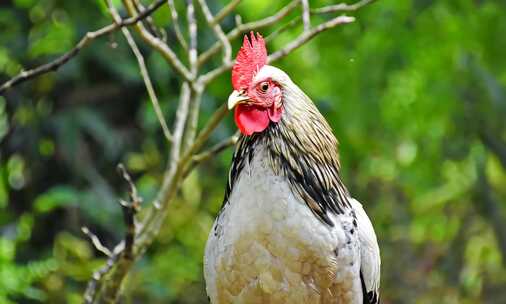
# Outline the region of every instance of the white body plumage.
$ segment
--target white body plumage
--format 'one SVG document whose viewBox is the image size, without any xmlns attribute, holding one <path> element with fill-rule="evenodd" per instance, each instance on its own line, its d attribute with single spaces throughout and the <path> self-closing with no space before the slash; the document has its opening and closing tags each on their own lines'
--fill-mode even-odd
<svg viewBox="0 0 506 304">
<path fill-rule="evenodd" d="M 360 203 L 349 197 L 346 203 L 338 212 L 324 211 L 331 223 L 322 221 L 317 215 L 320 210 L 317 202 L 312 201 L 315 194 L 308 195 L 298 183 L 294 192 L 294 182 L 288 178 L 283 170 L 304 171 L 293 157 L 293 153 L 283 140 L 271 139 L 271 141 L 261 141 L 242 157 L 246 158 L 238 171 L 222 210 L 215 222 L 206 246 L 204 265 L 207 292 L 213 304 L 238 303 L 341 303 L 378 303 L 378 297 L 380 262 L 379 251 L 374 230 Z M 338 168 L 336 142 L 328 126 L 307 96 L 279 69 L 266 65 L 257 73 L 257 78 L 268 76 L 282 86 L 285 111 L 282 122 L 288 134 L 275 135 L 295 138 L 299 145 L 308 146 L 321 144 L 309 134 L 296 133 L 297 128 L 317 130 L 325 130 L 326 134 L 319 134 L 325 142 L 321 148 L 329 151 L 314 151 L 314 155 L 305 154 L 305 162 L 314 161 L 317 168 L 310 172 L 313 179 L 319 179 L 322 187 L 327 189 L 337 183 L 335 173 Z M 288 163 L 284 168 L 274 155 L 279 152 Z M 296 114 L 305 110 L 314 116 L 301 117 Z M 338 197 L 336 192 L 322 194 L 334 197 L 334 202 Z"/>
<path fill-rule="evenodd" d="M 360 240 L 357 233 L 352 234 L 343 227 L 353 228 L 353 218 L 348 215 L 338 215 L 333 218 L 336 224 L 332 227 L 322 224 L 300 198 L 295 196 L 284 178 L 276 175 L 270 168 L 266 158 L 260 150 L 251 163 L 244 168 L 230 197 L 231 204 L 226 205 L 213 227 L 206 247 L 205 264 L 205 273 L 208 293 L 213 303 L 362 303 L 362 294 L 359 274 L 360 268 Z"/>
</svg>

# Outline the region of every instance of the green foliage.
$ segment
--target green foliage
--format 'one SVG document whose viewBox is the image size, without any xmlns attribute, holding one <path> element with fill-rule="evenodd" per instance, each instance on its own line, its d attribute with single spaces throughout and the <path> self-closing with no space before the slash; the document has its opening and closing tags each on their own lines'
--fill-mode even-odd
<svg viewBox="0 0 506 304">
<path fill-rule="evenodd" d="M 506 164 L 484 138 L 484 133 L 500 143 L 506 143 L 506 7 L 503 1 L 433 1 L 417 0 L 405 1 L 383 0 L 357 12 L 357 22 L 328 31 L 277 63 L 317 104 L 339 138 L 343 178 L 351 193 L 364 204 L 375 225 L 382 253 L 382 302 L 389 303 L 506 303 L 506 240 L 503 232 L 506 228 Z M 146 204 L 154 198 L 165 168 L 167 146 L 140 77 L 135 59 L 119 32 L 95 41 L 56 73 L 44 75 L 14 89 L 0 99 L 0 303 L 81 303 L 87 279 L 105 261 L 80 232 L 80 226 L 90 227 L 110 248 L 123 237 L 124 229 L 118 199 L 125 196 L 126 186 L 116 172 L 116 163 L 123 162 L 131 173 Z M 134 303 L 206 303 L 202 271 L 204 244 L 223 197 L 231 151 L 226 152 L 201 166 L 187 178 L 172 206 L 159 238 L 135 267 L 123 286 L 123 295 Z M 42 63 L 70 49 L 84 33 L 112 22 L 102 1 L 17 0 L 0 10 L 0 83 L 22 70 Z M 140 43 L 166 119 L 173 122 L 179 81 L 160 55 Z M 219 78 L 204 94 L 200 126 L 225 99 L 231 89 L 228 75 Z M 242 1 L 237 10 L 245 23 L 271 14 L 287 1 Z M 167 7 L 154 14 L 153 23 L 166 28 L 170 45 L 177 48 Z M 279 35 L 267 48 L 274 52 L 300 33 L 300 25 Z M 229 116 L 213 135 L 211 145 L 236 130 Z M 200 53 L 214 42 L 213 33 L 200 22 Z M 186 33 L 184 6 L 177 1 L 182 29 Z M 227 2 L 208 1 L 213 13 Z M 235 24 L 231 15 L 222 22 L 227 31 Z M 330 16 L 312 16 L 313 25 Z M 222 63 L 218 56 L 204 71 Z M 314 8 L 330 1 L 310 1 Z M 496 202 L 491 208 L 486 193 Z M 262 34 L 267 35 L 274 29 L 267 28 Z M 288 22 L 294 13 L 279 24 Z M 232 44 L 237 51 L 239 40 Z"/>
<path fill-rule="evenodd" d="M 67 206 L 76 205 L 78 201 L 78 197 L 79 193 L 74 189 L 70 187 L 66 186 L 55 186 L 37 197 L 34 203 L 34 209 L 38 212 L 42 213 L 46 213 L 51 211 L 56 208 L 59 208 Z"/>
</svg>

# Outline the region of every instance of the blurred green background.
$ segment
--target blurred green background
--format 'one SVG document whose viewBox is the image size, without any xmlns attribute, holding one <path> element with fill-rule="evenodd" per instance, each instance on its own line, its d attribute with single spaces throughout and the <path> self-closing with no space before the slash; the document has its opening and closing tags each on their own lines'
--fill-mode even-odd
<svg viewBox="0 0 506 304">
<path fill-rule="evenodd" d="M 354 14 L 359 20 L 323 34 L 277 63 L 316 103 L 333 128 L 339 140 L 344 180 L 353 195 L 363 203 L 375 226 L 382 254 L 382 303 L 506 303 L 506 3 L 502 1 L 460 0 L 445 1 L 415 0 L 408 1 L 380 0 Z M 124 228 L 118 198 L 125 197 L 126 187 L 116 171 L 116 163 L 123 162 L 132 174 L 145 201 L 149 202 L 158 189 L 166 160 L 167 147 L 138 72 L 137 62 L 119 32 L 96 41 L 60 70 L 24 83 L 0 97 L 0 303 L 81 303 L 83 290 L 93 271 L 105 261 L 79 230 L 86 225 L 110 247 L 123 238 Z M 124 285 L 124 303 L 206 303 L 202 271 L 203 250 L 207 235 L 222 201 L 231 154 L 231 149 L 201 166 L 185 181 L 159 238 L 136 265 Z M 19 72 L 22 67 L 34 67 L 70 49 L 83 34 L 112 22 L 103 1 L 13 0 L 0 3 L 0 83 Z M 160 55 L 139 41 L 167 119 L 172 123 L 180 82 Z M 204 94 L 200 124 L 226 99 L 231 90 L 229 72 L 214 82 Z M 246 22 L 270 15 L 287 2 L 244 0 L 236 10 Z M 155 24 L 166 28 L 170 44 L 176 44 L 168 10 L 165 6 L 154 15 Z M 215 41 L 197 7 L 200 29 L 199 52 L 204 50 Z M 213 135 L 211 144 L 236 131 L 230 115 Z M 271 41 L 269 50 L 277 50 L 300 32 L 301 25 Z M 212 11 L 217 12 L 227 1 L 208 1 Z M 227 31 L 234 26 L 233 16 L 222 22 Z M 312 8 L 328 4 L 332 1 L 311 1 Z M 221 64 L 219 55 L 205 70 Z M 181 8 L 180 19 L 186 21 L 180 1 L 176 1 Z M 314 25 L 326 17 L 313 17 Z M 261 31 L 266 36 L 275 27 Z M 234 41 L 234 53 L 240 44 Z"/>
</svg>

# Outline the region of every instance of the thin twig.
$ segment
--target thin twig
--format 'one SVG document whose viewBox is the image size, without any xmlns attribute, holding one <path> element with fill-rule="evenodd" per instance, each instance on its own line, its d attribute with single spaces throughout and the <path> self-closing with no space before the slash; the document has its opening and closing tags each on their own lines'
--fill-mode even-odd
<svg viewBox="0 0 506 304">
<path fill-rule="evenodd" d="M 136 257 L 133 250 L 135 242 L 136 227 L 135 216 L 143 199 L 138 194 L 137 190 L 130 176 L 123 165 L 119 164 L 117 168 L 120 173 L 129 186 L 129 196 L 130 202 L 120 200 L 127 230 L 123 241 L 116 246 L 113 253 L 109 251 L 107 263 L 93 274 L 92 278 L 88 284 L 84 296 L 84 302 L 87 304 L 95 303 L 97 298 L 99 303 L 116 303 L 119 295 L 119 290 L 124 278 L 128 272 Z M 120 22 L 121 18 L 110 0 L 107 0 L 108 8 L 113 18 L 116 22 Z M 97 237 L 95 240 L 89 230 L 83 228 L 83 232 L 88 232 L 97 249 L 100 243 Z M 122 32 L 126 37 L 132 39 L 131 35 L 125 27 Z"/>
<path fill-rule="evenodd" d="M 144 23 L 146 27 L 152 35 L 160 39 L 164 42 L 166 43 L 167 42 L 166 37 L 167 39 L 167 35 L 165 29 L 157 27 L 154 22 L 151 16 L 150 16 L 141 21 L 143 25 Z M 136 9 L 137 14 L 138 13 L 145 9 L 143 5 L 141 4 L 139 0 L 134 0 L 134 4 Z"/>
<path fill-rule="evenodd" d="M 136 244 L 139 248 L 137 252 L 141 251 L 151 244 L 154 239 L 159 232 L 166 216 L 169 204 L 176 194 L 178 187 L 182 180 L 184 169 L 188 164 L 195 153 L 200 150 L 211 134 L 228 112 L 225 103 L 216 110 L 189 149 L 182 155 L 181 159 L 177 162 L 175 167 L 173 167 L 164 174 L 164 178 L 162 182 L 162 186 L 154 202 L 158 202 L 159 207 L 155 209 L 151 208 L 145 218 L 140 228 L 139 236 Z"/>
<path fill-rule="evenodd" d="M 227 62 L 225 62 L 220 66 L 210 71 L 205 74 L 200 76 L 197 82 L 204 86 L 208 84 L 217 77 L 227 71 L 231 69 L 234 63 L 235 62 L 231 60 Z"/>
<path fill-rule="evenodd" d="M 134 257 L 133 252 L 133 248 L 135 240 L 135 231 L 136 226 L 135 221 L 135 217 L 137 210 L 133 206 L 133 202 L 129 203 L 123 200 L 120 200 L 120 204 L 122 208 L 124 221 L 127 227 L 125 237 L 125 242 L 123 254 L 125 258 L 132 261 Z"/>
<path fill-rule="evenodd" d="M 98 251 L 102 253 L 108 257 L 111 257 L 112 253 L 111 252 L 107 247 L 103 245 L 98 237 L 87 228 L 88 227 L 83 226 L 81 229 L 81 230 L 91 241 L 94 246 Z"/>
<path fill-rule="evenodd" d="M 332 5 L 327 6 L 311 10 L 311 14 L 321 14 L 332 13 L 341 11 L 355 11 L 377 0 L 363 0 L 353 4 L 349 4 L 343 3 Z"/>
<path fill-rule="evenodd" d="M 286 16 L 298 6 L 301 0 L 293 0 L 274 15 L 265 18 L 257 21 L 243 24 L 237 24 L 236 28 L 230 31 L 227 35 L 228 40 L 231 41 L 241 35 L 242 33 L 257 30 L 264 27 L 277 23 Z M 312 10 L 310 10 L 310 14 L 321 14 L 342 11 L 355 11 L 367 5 L 372 3 L 377 0 L 363 0 L 353 4 L 341 4 L 328 6 Z M 198 61 L 199 66 L 205 63 L 222 48 L 222 43 L 217 42 L 199 56 Z M 204 77 L 207 78 L 214 78 L 229 68 L 224 67 L 220 67 L 220 71 L 211 71 L 209 75 L 216 74 L 214 77 Z M 226 64 L 232 66 L 228 63 Z"/>
<path fill-rule="evenodd" d="M 183 48 L 186 52 L 188 50 L 188 46 L 181 31 L 179 24 L 179 20 L 177 11 L 174 2 L 174 0 L 167 0 L 167 1 L 171 15 L 171 18 L 174 25 L 174 29 L 176 36 L 176 37 Z"/>
<path fill-rule="evenodd" d="M 167 125 L 161 109 L 159 103 L 158 99 L 152 84 L 145 62 L 144 58 L 128 29 L 126 28 L 122 28 L 122 32 L 136 58 L 138 62 L 139 68 L 147 91 L 149 95 L 155 111 L 157 117 L 160 124 L 165 137 L 168 142 L 172 142 L 172 136 Z M 111 14 L 115 22 L 121 22 L 121 18 L 110 1 L 108 0 L 109 5 Z"/>
<path fill-rule="evenodd" d="M 179 104 L 176 113 L 175 121 L 173 129 L 174 134 L 173 139 L 169 160 L 171 164 L 177 164 L 180 155 L 182 138 L 184 133 L 184 128 L 187 120 L 189 109 L 190 104 L 191 92 L 189 83 L 186 82 L 182 84 L 181 89 Z"/>
<path fill-rule="evenodd" d="M 265 38 L 265 42 L 268 43 L 285 31 L 292 28 L 302 19 L 301 16 L 297 16 L 277 29 L 272 32 Z"/>
<path fill-rule="evenodd" d="M 143 11 L 137 15 L 127 19 L 122 20 L 120 23 L 113 23 L 95 31 L 86 33 L 81 39 L 71 50 L 52 61 L 32 69 L 23 71 L 4 83 L 0 87 L 0 94 L 12 87 L 30 79 L 49 72 L 51 71 L 55 71 L 74 57 L 85 47 L 92 41 L 95 39 L 108 34 L 122 27 L 134 24 L 150 15 L 160 7 L 164 2 L 164 0 L 158 0 Z"/>
<path fill-rule="evenodd" d="M 186 151 L 193 142 L 195 138 L 197 130 L 199 114 L 200 114 L 200 107 L 202 96 L 202 92 L 203 88 L 197 85 L 192 89 L 189 114 L 188 117 L 187 128 L 183 139 L 182 146 L 182 151 Z"/>
<path fill-rule="evenodd" d="M 227 148 L 233 145 L 238 141 L 240 134 L 238 131 L 231 136 L 221 141 L 207 150 L 198 154 L 194 155 L 192 158 L 192 163 L 195 164 L 205 161 L 225 150 Z"/>
<path fill-rule="evenodd" d="M 242 0 L 232 0 L 221 10 L 215 16 L 210 24 L 212 26 L 216 24 L 218 24 L 228 15 L 232 12 L 241 1 Z"/>
<path fill-rule="evenodd" d="M 240 26 L 244 23 L 242 23 L 242 18 L 238 13 L 237 16 L 236 14 L 234 18 L 236 25 L 236 27 Z"/>
<path fill-rule="evenodd" d="M 134 183 L 123 164 L 119 163 L 117 167 L 118 171 L 122 177 L 127 183 L 129 187 L 129 191 L 128 192 L 129 196 L 130 204 L 133 209 L 138 210 L 143 200 L 142 199 L 138 194 L 138 192 Z"/>
<path fill-rule="evenodd" d="M 231 53 L 232 51 L 230 43 L 221 26 L 219 23 L 213 23 L 215 18 L 213 18 L 212 14 L 205 0 L 198 0 L 201 8 L 206 19 L 209 25 L 213 30 L 215 34 L 222 43 L 222 47 L 224 51 L 223 58 L 223 64 L 231 60 Z"/>
<path fill-rule="evenodd" d="M 227 34 L 227 39 L 230 41 L 240 36 L 242 33 L 257 30 L 264 27 L 274 24 L 282 19 L 297 7 L 300 1 L 301 0 L 292 0 L 292 1 L 273 15 L 260 20 L 243 24 L 237 24 L 237 26 Z M 204 52 L 199 56 L 198 61 L 199 67 L 206 62 L 223 47 L 221 42 L 215 42 L 208 50 Z"/>
<path fill-rule="evenodd" d="M 353 22 L 355 18 L 350 16 L 346 16 L 342 15 L 344 16 L 339 16 L 321 24 L 307 32 L 303 32 L 300 36 L 291 42 L 282 49 L 275 52 L 268 57 L 268 62 L 273 62 L 287 55 L 314 37 L 318 34 L 324 31 L 334 27 L 338 25 L 345 24 Z"/>
<path fill-rule="evenodd" d="M 181 151 L 185 151 L 189 145 L 194 139 L 195 136 L 200 108 L 200 101 L 202 89 L 203 88 L 196 86 L 195 82 L 190 84 L 191 91 L 190 98 L 190 102 L 188 114 L 188 119 L 186 123 L 187 126 L 181 143 Z M 198 39 L 197 32 L 197 24 L 195 16 L 195 8 L 192 0 L 187 0 L 187 16 L 190 40 L 190 48 L 188 53 L 191 71 L 194 76 L 197 77 L 198 69 L 197 58 L 198 60 L 197 47 Z"/>
<path fill-rule="evenodd" d="M 310 10 L 309 1 L 307 0 L 301 0 L 302 16 L 303 23 L 304 27 L 304 31 L 309 31 L 311 27 L 310 18 Z"/>
<path fill-rule="evenodd" d="M 135 27 L 137 31 L 146 43 L 147 43 L 155 49 L 161 54 L 177 73 L 181 75 L 186 81 L 192 81 L 194 77 L 187 67 L 182 63 L 174 52 L 165 42 L 151 34 L 141 23 L 137 23 Z M 129 13 L 132 17 L 137 15 L 136 7 L 132 0 L 122 0 Z"/>
<path fill-rule="evenodd" d="M 134 40 L 129 31 L 125 29 L 123 33 L 135 56 L 136 56 L 142 77 L 154 108 L 156 115 L 160 124 L 165 137 L 168 142 L 172 142 L 172 136 L 168 127 L 155 92 L 143 57 Z"/>
<path fill-rule="evenodd" d="M 191 147 L 185 152 L 185 156 L 183 159 L 188 162 L 189 160 L 196 152 L 200 150 L 202 146 L 207 140 L 212 132 L 218 125 L 228 112 L 228 110 L 224 102 L 213 114 L 209 119 L 207 123 L 196 138 Z"/>
<path fill-rule="evenodd" d="M 304 32 L 297 38 L 282 49 L 272 54 L 268 57 L 268 62 L 271 63 L 287 55 L 294 50 L 301 46 L 314 37 L 318 34 L 324 31 L 334 27 L 338 25 L 352 22 L 355 20 L 354 17 L 346 16 L 339 16 L 319 25 L 311 30 Z M 198 82 L 206 85 L 223 73 L 227 71 L 232 67 L 234 63 L 232 60 L 223 64 L 219 67 L 199 77 Z"/>
<path fill-rule="evenodd" d="M 197 22 L 195 16 L 195 9 L 193 4 L 193 0 L 187 0 L 187 18 L 188 26 L 190 41 L 188 54 L 189 58 L 190 69 L 194 79 L 197 75 L 197 71 L 198 67 L 197 62 Z"/>
<path fill-rule="evenodd" d="M 343 11 L 354 11 L 367 4 L 374 1 L 362 1 L 363 2 L 351 5 L 345 4 L 339 4 L 335 6 L 331 6 L 319 8 L 320 9 L 310 10 L 310 14 L 323 14 L 332 12 L 336 12 L 340 10 Z M 296 16 L 291 20 L 287 23 L 281 27 L 275 30 L 264 39 L 267 43 L 271 41 L 276 37 L 283 32 L 294 27 L 295 25 L 303 19 L 302 16 Z"/>
<path fill-rule="evenodd" d="M 84 304 L 91 304 L 95 303 L 95 300 L 97 296 L 97 292 L 101 287 L 103 278 L 106 274 L 110 272 L 117 262 L 120 254 L 113 254 L 107 261 L 103 266 L 93 273 L 91 280 L 88 282 L 86 290 L 84 294 Z"/>
<path fill-rule="evenodd" d="M 201 163 L 206 161 L 214 157 L 228 148 L 236 144 L 240 134 L 241 133 L 237 132 L 235 134 L 221 141 L 207 150 L 195 155 L 191 158 L 191 162 L 186 166 L 184 170 L 183 177 L 184 178 L 197 166 Z"/>
<path fill-rule="evenodd" d="M 124 217 L 124 221 L 127 227 L 124 241 L 120 243 L 115 247 L 113 252 L 110 254 L 106 264 L 94 273 L 92 278 L 88 284 L 84 297 L 86 304 L 97 303 L 116 303 L 119 295 L 120 287 L 124 278 L 128 272 L 136 257 L 134 251 L 135 237 L 136 229 L 135 216 L 142 200 L 139 196 L 136 188 L 131 178 L 122 164 L 118 164 L 118 170 L 129 186 L 129 196 L 130 202 L 120 201 L 122 208 Z M 110 5 L 109 9 L 112 15 L 114 10 Z"/>
<path fill-rule="evenodd" d="M 140 228 L 137 245 L 140 252 L 148 246 L 159 232 L 162 224 L 166 216 L 169 204 L 177 192 L 178 186 L 181 182 L 184 169 L 188 164 L 193 156 L 200 150 L 211 134 L 216 128 L 228 112 L 228 110 L 224 102 L 212 115 L 204 127 L 200 132 L 191 146 L 182 156 L 178 162 L 172 163 L 176 165 L 171 167 L 165 172 L 161 188 L 154 201 L 159 205 L 156 209 L 150 209 L 143 222 Z"/>
</svg>

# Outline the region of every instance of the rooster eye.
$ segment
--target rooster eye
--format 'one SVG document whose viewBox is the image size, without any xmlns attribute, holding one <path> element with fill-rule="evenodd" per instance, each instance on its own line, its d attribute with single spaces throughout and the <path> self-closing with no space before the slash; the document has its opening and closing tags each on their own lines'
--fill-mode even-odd
<svg viewBox="0 0 506 304">
<path fill-rule="evenodd" d="M 267 82 L 262 82 L 260 85 L 260 90 L 264 93 L 268 90 L 269 86 L 269 83 Z"/>
</svg>

